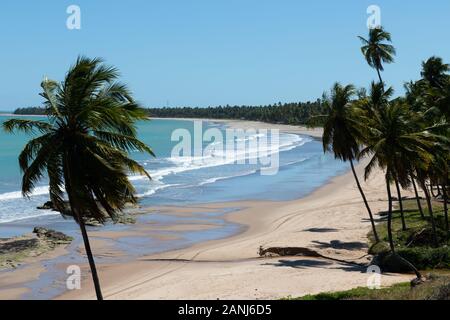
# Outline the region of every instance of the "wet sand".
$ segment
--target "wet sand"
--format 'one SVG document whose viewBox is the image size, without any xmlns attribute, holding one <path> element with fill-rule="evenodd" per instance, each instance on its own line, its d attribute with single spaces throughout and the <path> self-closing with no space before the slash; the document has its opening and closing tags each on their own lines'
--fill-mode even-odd
<svg viewBox="0 0 450 320">
<path fill-rule="evenodd" d="M 225 215 L 225 220 L 243 226 L 240 233 L 229 238 L 200 243 L 184 249 L 155 254 L 120 263 L 105 263 L 98 266 L 105 299 L 277 299 L 289 296 L 299 296 L 327 291 L 343 290 L 366 285 L 368 277 L 365 269 L 350 263 L 341 263 L 330 260 L 305 257 L 291 257 L 259 258 L 258 251 L 260 247 L 297 247 L 308 248 L 328 257 L 351 262 L 368 263 L 367 250 L 367 234 L 370 230 L 370 222 L 351 173 L 347 173 L 334 179 L 305 198 L 281 202 L 248 201 L 179 208 L 175 207 L 166 208 L 171 214 L 188 216 L 202 207 L 206 210 L 225 208 L 242 208 Z M 378 212 L 387 209 L 383 173 L 377 170 L 363 186 L 373 211 Z M 57 299 L 94 299 L 95 295 L 86 263 L 82 266 L 83 274 L 82 289 L 65 293 Z M 321 137 L 321 131 L 295 127 L 245 122 L 245 128 L 280 128 L 284 131 Z M 383 275 L 382 282 L 384 286 L 413 279 L 413 275 Z M 129 236 L 141 236 L 147 232 L 153 232 L 149 226 L 138 226 L 127 231 Z M 10 287 L 6 294 L 20 295 L 20 287 Z M 242 121 L 225 121 L 230 127 L 242 126 Z M 111 239 L 117 239 L 121 234 L 102 234 Z M 363 163 L 358 166 L 358 174 L 362 176 Z M 0 291 L 0 298 L 6 295 Z"/>
</svg>

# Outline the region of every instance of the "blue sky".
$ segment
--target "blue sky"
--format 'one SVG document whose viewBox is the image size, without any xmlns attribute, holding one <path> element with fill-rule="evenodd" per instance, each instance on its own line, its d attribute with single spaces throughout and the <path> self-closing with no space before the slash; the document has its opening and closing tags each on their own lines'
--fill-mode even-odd
<svg viewBox="0 0 450 320">
<path fill-rule="evenodd" d="M 450 1 L 350 0 L 341 1 L 325 0 L 308 1 L 292 0 L 138 0 L 118 1 L 96 0 L 50 0 L 40 1 L 4 0 L 0 5 L 1 66 L 0 89 L 0 110 L 12 110 L 17 107 L 40 105 L 39 85 L 44 75 L 56 80 L 62 80 L 66 71 L 79 54 L 102 57 L 120 69 L 123 81 L 128 83 L 139 101 L 148 106 L 165 106 L 168 100 L 171 106 L 200 106 L 232 104 L 266 104 L 279 102 L 315 100 L 336 81 L 364 86 L 377 76 L 366 64 L 360 52 L 360 43 L 356 35 L 366 35 L 367 6 L 375 3 L 382 8 L 382 23 L 392 34 L 398 53 L 396 64 L 385 67 L 384 79 L 401 93 L 404 81 L 418 78 L 421 61 L 432 55 L 439 55 L 449 62 Z M 66 29 L 67 7 L 72 4 L 79 5 L 82 11 L 82 30 L 70 30 Z"/>
</svg>

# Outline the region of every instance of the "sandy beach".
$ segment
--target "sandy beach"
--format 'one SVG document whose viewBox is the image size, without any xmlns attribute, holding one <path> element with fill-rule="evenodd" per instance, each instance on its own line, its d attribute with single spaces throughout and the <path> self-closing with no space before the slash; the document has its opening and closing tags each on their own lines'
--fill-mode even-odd
<svg viewBox="0 0 450 320">
<path fill-rule="evenodd" d="M 369 264 L 370 258 L 367 254 L 367 234 L 370 230 L 370 223 L 352 174 L 348 172 L 335 178 L 306 197 L 292 201 L 248 201 L 220 203 L 182 207 L 146 208 L 147 212 L 163 211 L 176 216 L 189 216 L 193 213 L 230 208 L 241 208 L 225 215 L 227 221 L 241 225 L 241 232 L 234 236 L 219 240 L 205 242 L 186 248 L 114 263 L 98 264 L 100 277 L 105 299 L 278 299 L 286 297 L 349 289 L 367 285 L 366 269 L 357 264 Z M 65 250 L 60 250 L 29 262 L 24 268 L 2 274 L 0 295 L 1 299 L 17 299 L 27 292 L 26 282 L 37 278 L 44 270 L 40 262 L 45 258 L 53 258 L 63 254 Z M 126 231 L 95 231 L 90 234 L 95 257 L 125 258 L 127 254 L 111 246 L 105 239 L 116 241 L 122 237 L 137 236 L 157 237 L 155 226 L 151 224 L 139 224 Z M 378 212 L 387 209 L 383 172 L 377 170 L 363 186 L 373 211 Z M 279 129 L 286 132 L 308 135 L 320 138 L 323 131 L 296 127 L 253 122 L 210 120 L 216 122 L 221 122 L 232 128 Z M 259 248 L 287 247 L 306 248 L 330 259 L 305 256 L 260 258 Z M 82 266 L 82 289 L 61 294 L 57 299 L 96 299 L 87 263 Z M 215 226 L 207 221 L 198 219 L 186 224 L 169 226 L 166 230 L 205 230 Z M 414 276 L 385 274 L 382 278 L 382 286 L 411 280 Z M 364 162 L 356 167 L 362 181 Z M 81 245 L 77 250 L 84 253 Z"/>
<path fill-rule="evenodd" d="M 277 299 L 285 297 L 349 289 L 367 285 L 366 269 L 351 262 L 368 263 L 370 258 L 367 254 L 367 234 L 370 229 L 367 213 L 362 202 L 351 172 L 334 179 L 305 198 L 286 202 L 265 202 L 257 201 L 203 205 L 204 209 L 228 207 L 238 207 L 242 209 L 227 215 L 226 219 L 244 226 L 243 232 L 231 238 L 203 243 L 184 249 L 140 258 L 135 261 L 121 264 L 101 265 L 100 276 L 106 299 Z M 306 257 L 283 257 L 259 258 L 258 251 L 260 247 L 293 247 L 308 248 L 332 259 L 345 260 L 349 263 Z M 363 186 L 373 211 L 378 212 L 386 209 L 383 172 L 377 171 Z M 64 294 L 57 299 L 95 299 L 94 291 L 90 279 L 87 275 L 82 284 L 82 289 Z M 414 276 L 385 274 L 382 278 L 382 286 L 411 280 Z M 252 122 L 251 127 L 278 128 L 291 132 L 306 134 L 312 133 L 302 128 L 275 126 Z M 175 214 L 188 213 L 190 208 L 167 208 Z M 226 122 L 231 126 L 241 126 L 241 121 Z M 363 163 L 357 169 L 362 179 Z M 314 135 L 320 138 L 321 130 L 314 130 Z"/>
</svg>

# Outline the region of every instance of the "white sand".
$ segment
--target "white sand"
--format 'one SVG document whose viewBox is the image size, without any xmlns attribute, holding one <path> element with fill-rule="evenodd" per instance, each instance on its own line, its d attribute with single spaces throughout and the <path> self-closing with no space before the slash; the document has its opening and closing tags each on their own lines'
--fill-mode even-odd
<svg viewBox="0 0 450 320">
<path fill-rule="evenodd" d="M 143 258 L 133 262 L 116 265 L 101 265 L 100 276 L 106 299 L 276 299 L 289 296 L 300 296 L 328 291 L 344 290 L 366 285 L 368 277 L 364 270 L 353 265 L 333 262 L 329 260 L 300 257 L 261 259 L 257 254 L 259 246 L 270 247 L 277 246 L 310 248 L 330 257 L 367 263 L 367 234 L 370 230 L 368 215 L 350 172 L 335 179 L 306 198 L 287 202 L 246 202 L 214 205 L 218 206 L 245 207 L 241 211 L 230 214 L 227 219 L 247 226 L 246 231 L 234 237 L 200 244 L 189 248 Z M 362 184 L 374 212 L 384 211 L 387 207 L 383 173 L 376 170 L 368 182 Z M 322 131 L 300 128 L 235 121 L 228 121 L 229 125 L 259 128 L 283 128 L 287 132 L 303 133 L 320 137 Z M 82 290 L 66 293 L 59 299 L 95 299 L 91 278 L 85 277 Z M 382 275 L 382 286 L 411 280 L 413 275 Z M 362 164 L 357 168 L 362 181 Z M 184 213 L 187 208 L 180 208 Z"/>
</svg>

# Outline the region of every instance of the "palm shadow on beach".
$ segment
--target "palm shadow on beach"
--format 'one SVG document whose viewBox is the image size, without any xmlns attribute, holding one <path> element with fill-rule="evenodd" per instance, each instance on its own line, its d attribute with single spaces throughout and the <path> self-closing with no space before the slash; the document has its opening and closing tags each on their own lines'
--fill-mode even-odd
<svg viewBox="0 0 450 320">
<path fill-rule="evenodd" d="M 287 260 L 283 259 L 273 263 L 264 263 L 263 265 L 267 266 L 282 267 L 289 267 L 297 269 L 317 268 L 328 269 L 338 269 L 349 272 L 362 272 L 362 273 L 366 272 L 366 268 L 362 266 L 341 263 L 321 260 L 306 259 L 292 260 Z"/>
<path fill-rule="evenodd" d="M 329 242 L 313 241 L 312 241 L 315 245 L 316 248 L 325 249 L 347 250 L 349 251 L 358 250 L 363 250 L 368 248 L 367 244 L 362 242 L 345 242 L 338 240 L 333 240 Z"/>
</svg>

